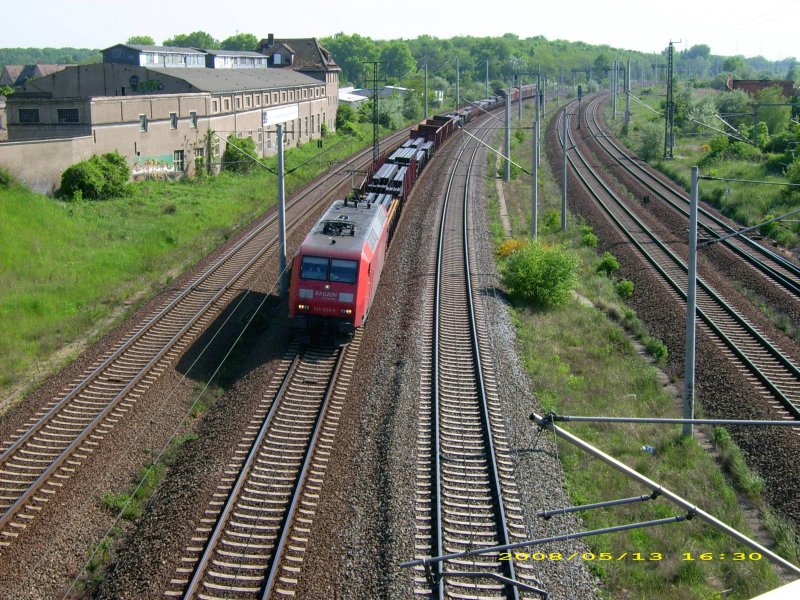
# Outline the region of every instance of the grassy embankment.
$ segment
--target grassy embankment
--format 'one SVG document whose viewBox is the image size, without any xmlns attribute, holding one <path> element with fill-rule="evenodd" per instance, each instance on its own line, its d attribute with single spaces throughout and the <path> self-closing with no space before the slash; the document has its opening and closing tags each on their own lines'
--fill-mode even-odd
<svg viewBox="0 0 800 600">
<path fill-rule="evenodd" d="M 676 137 L 672 160 L 664 161 L 660 155 L 649 163 L 680 184 L 688 191 L 690 187 L 690 167 L 700 165 L 700 174 L 726 179 L 735 179 L 776 183 L 787 183 L 787 178 L 769 171 L 766 165 L 767 156 L 763 154 L 750 159 L 734 159 L 729 156 L 704 162 L 703 158 L 709 156 L 709 144 L 713 138 L 719 136 L 719 132 L 700 127 L 697 133 L 684 135 L 676 128 Z M 726 216 L 745 226 L 751 226 L 800 208 L 800 193 L 787 194 L 787 189 L 774 185 L 704 180 L 699 185 L 701 199 L 716 207 Z M 619 118 L 615 121 L 607 120 L 611 127 L 635 153 L 639 150 L 641 131 L 638 126 L 652 120 L 657 120 L 661 128 L 661 141 L 663 149 L 663 117 L 656 114 L 665 93 L 664 88 L 656 88 L 644 95 L 634 88 L 633 93 L 650 109 L 632 100 L 631 106 L 633 118 L 629 136 L 621 136 L 623 124 L 624 100 L 621 96 L 618 106 Z M 796 246 L 800 238 L 800 222 L 792 221 L 771 226 L 765 233 L 782 246 L 790 248 Z M 721 122 L 714 125 L 721 129 L 725 129 Z M 704 93 L 723 93 L 703 89 Z"/>
<path fill-rule="evenodd" d="M 98 338 L 133 309 L 238 230 L 277 202 L 276 177 L 260 168 L 247 176 L 221 175 L 217 177 L 174 182 L 150 181 L 131 184 L 129 196 L 101 201 L 65 202 L 37 194 L 19 186 L 0 187 L 0 365 L 0 400 L 19 396 L 35 387 L 50 372 L 71 360 L 86 344 Z M 310 160 L 308 164 L 287 176 L 287 194 L 320 173 L 320 161 L 313 160 L 318 151 L 315 143 L 287 151 L 286 170 Z M 322 168 L 327 168 L 329 161 L 341 160 L 367 144 L 371 127 L 361 124 L 358 135 L 343 137 L 332 135 L 325 138 Z M 274 157 L 265 162 L 275 167 Z"/>
<path fill-rule="evenodd" d="M 666 161 L 656 158 L 649 163 L 677 182 L 687 190 L 687 196 L 690 188 L 690 167 L 700 165 L 700 175 L 777 183 L 786 183 L 786 178 L 770 173 L 762 161 L 727 158 L 703 163 L 703 158 L 708 155 L 708 142 L 719 133 L 701 128 L 701 133 L 694 135 L 676 135 L 676 144 L 674 148 L 674 159 Z M 744 227 L 758 224 L 768 219 L 800 208 L 800 193 L 787 194 L 786 189 L 778 186 L 704 180 L 700 184 L 701 200 L 707 202 Z M 635 153 L 640 149 L 642 133 L 641 125 L 659 117 L 652 111 L 658 109 L 661 96 L 655 95 L 657 91 L 640 97 L 651 109 L 632 101 L 632 126 L 627 136 L 622 135 L 623 123 L 622 116 L 615 121 L 606 119 L 612 129 Z M 789 315 L 780 311 L 756 291 L 737 285 L 738 290 L 749 298 L 777 327 L 794 339 L 800 340 L 800 325 Z M 793 217 L 791 221 L 769 225 L 766 233 L 782 246 L 792 248 L 797 246 L 800 222 Z M 663 118 L 660 122 L 663 137 Z M 619 108 L 620 113 L 625 109 Z"/>
<path fill-rule="evenodd" d="M 543 157 L 540 171 L 540 237 L 545 243 L 568 243 L 582 259 L 577 292 L 595 303 L 590 307 L 575 300 L 562 308 L 543 311 L 517 305 L 512 310 L 522 350 L 522 358 L 544 411 L 554 410 L 561 414 L 656 417 L 677 416 L 681 410 L 659 379 L 656 364 L 638 352 L 630 336 L 647 345 L 645 328 L 617 294 L 614 280 L 597 273 L 598 255 L 592 247 L 580 243 L 588 231 L 580 231 L 573 216 L 569 220 L 569 233 L 559 232 L 560 193 Z M 597 558 L 588 566 L 603 579 L 607 598 L 746 598 L 779 584 L 775 569 L 764 560 L 748 560 L 749 549 L 696 520 L 687 523 L 667 525 L 595 537 L 586 540 Z M 693 441 L 680 438 L 680 426 L 567 424 L 567 429 L 738 529 L 749 532 L 732 479 L 756 506 L 764 507 L 759 492 L 763 482 L 748 472 L 736 450 L 719 434 L 719 442 L 724 446 L 730 475 L 726 476 L 714 460 Z M 566 474 L 566 487 L 574 505 L 647 494 L 651 492 L 568 444 L 559 441 L 559 451 Z M 684 512 L 662 500 L 582 513 L 586 530 L 677 515 Z M 530 234 L 530 177 L 524 175 L 503 186 L 515 237 L 524 238 Z M 797 561 L 794 531 L 773 520 L 773 530 L 780 541 L 777 552 Z M 513 135 L 512 156 L 523 166 L 531 163 L 529 130 Z M 487 183 L 495 240 L 503 240 L 494 180 Z M 616 557 L 628 552 L 628 560 L 599 560 L 601 551 Z M 629 560 L 634 552 L 646 559 L 656 552 L 661 560 Z M 714 553 L 714 560 L 699 560 L 702 553 Z M 746 560 L 733 560 L 735 552 L 743 552 Z M 526 125 L 533 119 L 529 109 L 523 118 Z M 494 157 L 489 157 L 490 171 L 494 170 Z M 643 446 L 653 446 L 654 452 L 643 451 Z"/>
</svg>

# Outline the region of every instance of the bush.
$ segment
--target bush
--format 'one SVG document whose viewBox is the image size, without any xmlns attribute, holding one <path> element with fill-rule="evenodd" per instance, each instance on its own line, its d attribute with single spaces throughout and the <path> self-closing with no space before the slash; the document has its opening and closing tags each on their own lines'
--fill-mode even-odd
<svg viewBox="0 0 800 600">
<path fill-rule="evenodd" d="M 336 115 L 335 121 L 335 125 L 337 130 L 343 127 L 347 123 L 354 121 L 356 119 L 356 115 L 353 109 L 349 105 L 343 104 L 339 104 Z"/>
<path fill-rule="evenodd" d="M 255 165 L 254 161 L 251 157 L 256 154 L 256 149 L 255 142 L 249 137 L 238 138 L 235 133 L 231 133 L 226 140 L 226 146 L 222 160 L 222 166 L 223 170 L 236 173 L 247 173 L 251 171 Z"/>
<path fill-rule="evenodd" d="M 555 231 L 560 228 L 560 214 L 557 210 L 553 209 L 549 209 L 545 214 L 541 224 L 541 228 L 543 233 L 548 232 Z"/>
<path fill-rule="evenodd" d="M 506 240 L 499 245 L 497 251 L 498 256 L 502 258 L 506 258 L 512 254 L 516 252 L 525 246 L 526 242 L 525 240 L 517 239 L 510 239 Z"/>
<path fill-rule="evenodd" d="M 589 225 L 582 225 L 578 228 L 581 235 L 581 245 L 592 248 L 596 248 L 599 241 L 597 236 Z"/>
<path fill-rule="evenodd" d="M 637 150 L 640 156 L 643 160 L 648 161 L 655 159 L 661 155 L 663 149 L 664 133 L 663 126 L 657 123 L 651 122 L 647 122 L 640 127 L 641 136 Z"/>
<path fill-rule="evenodd" d="M 517 251 L 510 255 L 501 270 L 502 280 L 513 296 L 532 305 L 543 307 L 550 307 L 562 305 L 567 302 L 577 281 L 578 260 L 576 255 L 565 246 L 548 246 L 536 241 L 528 241 Z"/>
<path fill-rule="evenodd" d="M 598 264 L 597 268 L 597 272 L 605 272 L 606 275 L 609 276 L 614 272 L 619 269 L 620 265 L 618 261 L 614 255 L 609 252 L 605 252 L 602 256 Z"/>
<path fill-rule="evenodd" d="M 3 169 L 0 169 L 0 187 L 7 188 L 11 186 L 13 182 L 13 178 L 9 172 Z"/>
<path fill-rule="evenodd" d="M 649 354 L 655 358 L 658 362 L 663 364 L 668 359 L 668 348 L 659 340 L 655 338 L 648 338 L 646 342 L 646 349 Z"/>
<path fill-rule="evenodd" d="M 126 159 L 116 151 L 99 156 L 94 155 L 89 159 L 72 165 L 63 172 L 59 194 L 64 197 L 77 200 L 84 199 L 99 199 L 122 195 L 125 193 L 130 172 Z"/>
<path fill-rule="evenodd" d="M 634 284 L 631 280 L 625 279 L 621 279 L 617 284 L 616 289 L 619 296 L 624 299 L 630 298 L 634 292 Z"/>
</svg>

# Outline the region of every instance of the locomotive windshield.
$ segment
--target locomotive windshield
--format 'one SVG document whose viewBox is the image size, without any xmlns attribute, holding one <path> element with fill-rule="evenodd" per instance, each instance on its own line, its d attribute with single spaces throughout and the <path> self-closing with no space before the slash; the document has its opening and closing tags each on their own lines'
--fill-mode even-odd
<svg viewBox="0 0 800 600">
<path fill-rule="evenodd" d="M 342 283 L 355 283 L 357 278 L 358 262 L 354 260 L 334 259 L 329 259 L 325 257 L 303 256 L 301 264 L 300 278 L 310 280 L 328 281 Z"/>
<path fill-rule="evenodd" d="M 303 279 L 318 280 L 327 280 L 328 262 L 328 258 L 308 256 L 303 256 L 302 260 L 300 277 Z"/>
<path fill-rule="evenodd" d="M 355 260 L 331 259 L 330 281 L 334 282 L 355 283 L 358 264 Z"/>
</svg>

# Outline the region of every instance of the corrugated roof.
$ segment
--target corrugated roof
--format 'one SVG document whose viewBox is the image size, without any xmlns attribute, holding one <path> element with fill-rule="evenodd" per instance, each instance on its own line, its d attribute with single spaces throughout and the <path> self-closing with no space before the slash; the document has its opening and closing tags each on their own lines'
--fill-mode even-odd
<svg viewBox="0 0 800 600">
<path fill-rule="evenodd" d="M 150 68 L 147 69 L 168 76 L 174 77 L 185 81 L 199 90 L 214 93 L 242 90 L 272 89 L 293 86 L 320 85 L 320 81 L 292 70 L 274 69 L 205 69 L 172 67 L 174 68 Z"/>
<path fill-rule="evenodd" d="M 204 54 L 204 51 L 194 48 L 193 48 L 158 46 L 154 46 L 130 44 L 117 44 L 101 51 L 105 52 L 117 47 L 125 47 L 144 52 L 184 53 L 197 54 Z"/>
<path fill-rule="evenodd" d="M 227 50 L 216 49 L 212 50 L 203 50 L 201 51 L 210 55 L 227 56 L 237 56 L 254 57 L 263 59 L 264 55 L 260 53 L 252 51 L 241 51 Z"/>
</svg>

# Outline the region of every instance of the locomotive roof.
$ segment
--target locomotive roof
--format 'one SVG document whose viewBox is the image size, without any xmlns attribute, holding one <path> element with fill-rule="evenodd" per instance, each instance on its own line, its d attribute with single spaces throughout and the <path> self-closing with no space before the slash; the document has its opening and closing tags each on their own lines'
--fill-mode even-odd
<svg viewBox="0 0 800 600">
<path fill-rule="evenodd" d="M 361 201 L 354 205 L 352 200 L 346 202 L 338 199 L 328 209 L 307 236 L 301 248 L 302 254 L 330 254 L 333 249 L 338 254 L 354 251 L 360 254 L 365 242 L 370 240 L 370 231 L 376 232 L 371 239 L 376 240 L 383 228 L 392 195 L 380 194 L 367 197 L 373 202 Z M 374 241 L 370 244 L 374 248 Z"/>
</svg>

